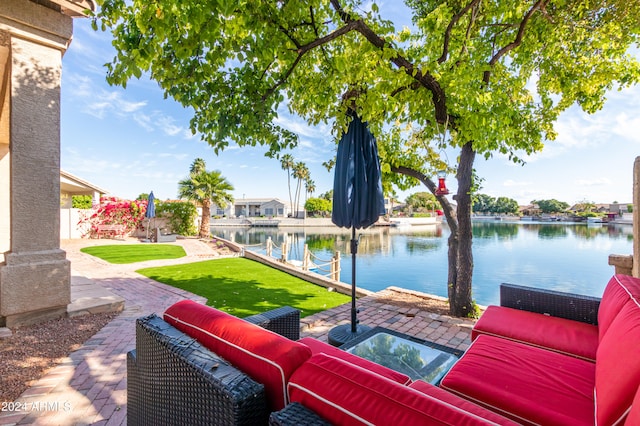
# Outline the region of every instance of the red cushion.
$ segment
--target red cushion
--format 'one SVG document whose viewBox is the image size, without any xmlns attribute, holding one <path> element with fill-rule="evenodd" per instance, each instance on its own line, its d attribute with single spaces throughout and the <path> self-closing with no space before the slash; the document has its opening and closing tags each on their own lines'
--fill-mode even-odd
<svg viewBox="0 0 640 426">
<path fill-rule="evenodd" d="M 265 386 L 267 397 L 274 410 L 282 409 L 287 404 L 286 383 L 293 372 L 311 356 L 311 351 L 306 345 L 292 341 L 284 337 L 221 311 L 188 300 L 175 303 L 165 311 L 164 319 L 178 329 L 195 338 L 203 345 L 222 357 Z"/>
<path fill-rule="evenodd" d="M 526 423 L 551 424 L 594 425 L 594 407 L 593 392 L 595 381 L 595 363 L 492 336 L 480 335 L 475 339 L 462 357 L 442 379 L 441 387 L 517 421 Z"/>
<path fill-rule="evenodd" d="M 601 342 L 597 353 L 596 364 L 595 389 L 597 424 L 616 424 L 620 419 L 624 419 L 631 406 L 635 394 L 640 384 L 640 303 L 636 300 L 630 299 L 613 321 Z"/>
<path fill-rule="evenodd" d="M 401 384 L 407 384 L 411 383 L 411 378 L 404 374 L 391 369 L 340 349 L 316 339 L 310 337 L 306 337 L 298 341 L 305 344 L 311 349 L 313 354 L 322 353 L 341 359 L 376 373 Z"/>
<path fill-rule="evenodd" d="M 409 385 L 409 387 L 443 402 L 454 406 L 468 412 L 479 416 L 485 419 L 501 425 L 506 424 L 518 424 L 508 419 L 486 409 L 469 401 L 463 399 L 447 391 L 422 380 L 418 380 Z"/>
<path fill-rule="evenodd" d="M 381 425 L 471 425 L 480 424 L 487 425 L 486 421 L 471 413 L 406 386 L 401 385 L 343 360 L 322 353 L 313 356 L 292 375 L 288 387 L 291 402 L 299 402 L 333 424 L 348 425 L 376 424 Z"/>
<path fill-rule="evenodd" d="M 640 280 L 631 276 L 623 275 L 614 275 L 610 280 L 605 289 L 603 295 L 598 312 L 598 323 L 600 340 L 602 340 L 612 322 L 620 311 L 623 305 L 627 303 L 631 297 L 640 298 Z"/>
<path fill-rule="evenodd" d="M 472 331 L 472 340 L 480 334 L 486 334 L 510 339 L 516 341 L 593 361 L 595 360 L 598 343 L 598 327 L 590 324 L 506 307 L 496 306 L 489 306 L 477 322 Z"/>
</svg>

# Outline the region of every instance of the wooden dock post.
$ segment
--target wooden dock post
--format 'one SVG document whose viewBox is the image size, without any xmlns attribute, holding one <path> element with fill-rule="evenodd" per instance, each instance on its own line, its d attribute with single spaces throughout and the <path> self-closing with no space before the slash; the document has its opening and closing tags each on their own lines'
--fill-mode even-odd
<svg viewBox="0 0 640 426">
<path fill-rule="evenodd" d="M 330 274 L 331 279 L 336 280 L 334 281 L 339 281 L 340 277 L 340 251 L 336 251 L 332 259 L 331 266 L 331 276 Z"/>
</svg>

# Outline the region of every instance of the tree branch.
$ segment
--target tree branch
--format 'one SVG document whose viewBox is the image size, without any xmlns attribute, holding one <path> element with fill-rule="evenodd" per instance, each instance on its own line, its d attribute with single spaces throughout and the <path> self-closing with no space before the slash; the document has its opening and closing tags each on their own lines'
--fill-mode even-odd
<svg viewBox="0 0 640 426">
<path fill-rule="evenodd" d="M 305 45 L 301 45 L 297 47 L 297 56 L 294 62 L 289 68 L 273 86 L 262 95 L 261 99 L 264 101 L 276 91 L 281 86 L 285 83 L 302 58 L 306 53 L 319 46 L 321 46 L 355 29 L 355 23 L 350 23 L 323 37 L 316 39 Z"/>
<path fill-rule="evenodd" d="M 440 202 L 443 207 L 445 212 L 448 210 L 452 210 L 448 200 L 444 195 L 436 195 L 437 186 L 430 178 L 421 172 L 411 168 L 403 166 L 393 166 L 392 164 L 391 169 L 392 173 L 397 173 L 412 177 L 423 183 L 436 198 Z"/>
<path fill-rule="evenodd" d="M 489 62 L 489 65 L 493 67 L 503 56 L 520 45 L 524 36 L 525 29 L 532 16 L 537 10 L 545 8 L 548 0 L 538 0 L 525 15 L 519 26 L 518 32 L 516 36 L 515 40 L 503 47 L 493 56 Z M 491 71 L 489 70 L 484 72 L 483 80 L 485 84 L 488 84 L 491 76 Z"/>
<path fill-rule="evenodd" d="M 432 93 L 432 99 L 435 111 L 436 122 L 443 124 L 447 122 L 453 123 L 452 117 L 448 117 L 446 103 L 446 99 L 444 91 L 435 78 L 430 74 L 414 67 L 414 65 L 398 53 L 391 58 L 391 62 L 405 71 L 405 73 L 420 83 L 424 87 Z M 388 43 L 380 37 L 360 19 L 354 19 L 343 9 L 338 0 L 331 0 L 331 4 L 338 13 L 347 26 L 352 26 L 353 30 L 357 31 L 362 35 L 373 45 L 381 50 L 386 47 L 395 48 L 392 44 Z"/>
<path fill-rule="evenodd" d="M 477 4 L 482 0 L 473 0 L 458 13 L 453 16 L 445 32 L 444 36 L 443 51 L 441 56 L 436 61 L 441 64 L 447 60 L 448 54 L 451 32 L 453 28 L 461 18 L 463 16 L 473 7 L 477 6 Z"/>
</svg>

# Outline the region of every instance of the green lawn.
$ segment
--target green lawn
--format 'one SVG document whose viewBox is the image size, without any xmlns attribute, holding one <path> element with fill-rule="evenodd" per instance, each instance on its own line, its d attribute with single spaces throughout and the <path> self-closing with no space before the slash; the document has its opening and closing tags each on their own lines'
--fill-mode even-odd
<svg viewBox="0 0 640 426">
<path fill-rule="evenodd" d="M 181 246 L 168 244 L 130 244 L 128 245 L 103 245 L 86 247 L 81 249 L 81 252 L 98 257 L 108 262 L 115 264 L 123 264 L 132 263 L 150 260 L 165 259 L 173 259 L 187 256 L 184 250 Z"/>
<path fill-rule="evenodd" d="M 323 287 L 312 284 L 278 270 L 245 258 L 224 258 L 186 264 L 142 269 L 137 272 L 157 281 L 182 289 L 207 298 L 207 304 L 239 317 L 244 317 L 286 305 L 299 309 L 303 317 L 349 302 L 349 296 L 329 291 Z"/>
</svg>

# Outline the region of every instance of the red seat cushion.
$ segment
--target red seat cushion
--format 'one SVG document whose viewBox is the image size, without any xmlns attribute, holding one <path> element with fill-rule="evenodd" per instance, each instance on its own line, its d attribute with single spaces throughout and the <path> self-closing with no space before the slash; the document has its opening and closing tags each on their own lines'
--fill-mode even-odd
<svg viewBox="0 0 640 426">
<path fill-rule="evenodd" d="M 483 334 L 501 337 L 589 360 L 594 362 L 599 341 L 597 326 L 581 322 L 500 306 L 489 306 L 477 322 L 472 331 L 472 339 L 475 339 L 478 335 Z"/>
<path fill-rule="evenodd" d="M 631 407 L 633 398 L 640 384 L 640 304 L 638 300 L 629 299 L 612 323 L 601 341 L 597 352 L 595 378 L 595 394 L 598 425 L 619 424 L 618 422 L 624 419 Z"/>
<path fill-rule="evenodd" d="M 614 275 L 610 280 L 605 289 L 601 301 L 598 312 L 598 323 L 600 340 L 602 340 L 612 322 L 620 311 L 630 298 L 640 299 L 640 280 L 631 276 L 623 275 Z"/>
<path fill-rule="evenodd" d="M 486 425 L 488 421 L 472 413 L 419 391 L 392 381 L 343 360 L 320 353 L 312 357 L 295 372 L 290 379 L 288 387 L 291 402 L 299 402 L 333 424 L 342 425 L 420 425 L 424 424 L 435 425 Z M 499 420 L 497 424 L 513 424 L 508 420 L 487 411 L 487 415 Z"/>
<path fill-rule="evenodd" d="M 493 336 L 479 335 L 462 357 L 445 376 L 441 382 L 441 387 L 520 422 L 536 424 L 594 425 L 594 399 L 593 395 L 596 364 L 591 362 Z"/>
<path fill-rule="evenodd" d="M 337 348 L 331 345 L 310 337 L 306 337 L 298 341 L 305 344 L 306 344 L 311 350 L 314 355 L 318 353 L 324 353 L 331 356 L 336 357 L 376 373 L 401 384 L 407 384 L 411 383 L 411 378 L 405 374 L 392 370 L 389 368 Z"/>
<path fill-rule="evenodd" d="M 222 357 L 257 381 L 264 385 L 269 402 L 274 410 L 280 410 L 287 404 L 286 383 L 293 372 L 311 356 L 311 350 L 306 345 L 292 341 L 284 337 L 221 311 L 192 301 L 185 300 L 174 304 L 165 311 L 164 319 L 173 326 L 196 339 L 203 345 Z"/>
</svg>

